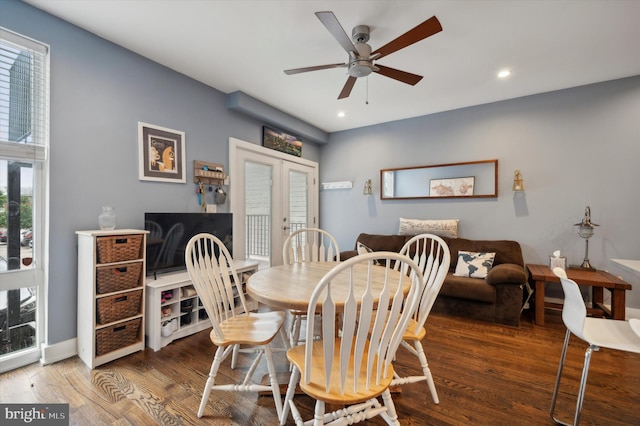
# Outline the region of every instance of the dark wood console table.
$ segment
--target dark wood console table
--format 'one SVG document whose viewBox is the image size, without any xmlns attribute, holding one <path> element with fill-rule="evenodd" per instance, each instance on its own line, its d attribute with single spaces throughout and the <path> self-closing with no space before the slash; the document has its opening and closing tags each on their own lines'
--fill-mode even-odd
<svg viewBox="0 0 640 426">
<path fill-rule="evenodd" d="M 590 286 L 592 290 L 592 307 L 588 309 L 589 314 L 603 316 L 619 320 L 625 320 L 625 291 L 631 290 L 632 286 L 622 279 L 602 270 L 591 271 L 568 268 L 566 270 L 567 276 L 581 286 Z M 530 282 L 535 289 L 535 324 L 544 326 L 544 307 L 561 308 L 562 304 L 545 303 L 545 282 L 560 283 L 560 279 L 551 271 L 547 265 L 527 265 Z M 603 295 L 605 287 L 611 294 L 611 310 L 604 305 Z"/>
</svg>

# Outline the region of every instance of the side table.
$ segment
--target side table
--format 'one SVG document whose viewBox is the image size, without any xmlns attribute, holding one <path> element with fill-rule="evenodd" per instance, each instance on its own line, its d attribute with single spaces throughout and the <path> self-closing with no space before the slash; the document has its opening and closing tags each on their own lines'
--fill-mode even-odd
<svg viewBox="0 0 640 426">
<path fill-rule="evenodd" d="M 568 268 L 566 270 L 568 278 L 574 281 L 581 286 L 588 286 L 592 288 L 592 296 L 593 306 L 588 310 L 590 314 L 598 314 L 618 320 L 625 320 L 625 291 L 632 289 L 631 284 L 605 271 L 600 270 L 592 271 Z M 547 265 L 533 265 L 527 265 L 530 283 L 535 287 L 535 324 L 544 326 L 544 307 L 560 308 L 561 304 L 545 303 L 545 283 L 560 283 L 560 279 L 551 271 Z M 605 287 L 611 294 L 611 310 L 604 305 L 604 291 Z"/>
</svg>

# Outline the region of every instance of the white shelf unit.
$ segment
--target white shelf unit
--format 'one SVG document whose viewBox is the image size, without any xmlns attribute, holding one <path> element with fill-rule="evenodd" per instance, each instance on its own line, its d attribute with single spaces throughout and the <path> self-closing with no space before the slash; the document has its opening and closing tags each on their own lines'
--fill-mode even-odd
<svg viewBox="0 0 640 426">
<path fill-rule="evenodd" d="M 78 297 L 77 320 L 77 350 L 79 356 L 88 367 L 93 368 L 124 356 L 144 349 L 145 345 L 144 339 L 145 259 L 145 242 L 148 231 L 129 229 L 107 231 L 95 230 L 75 232 L 78 236 Z M 113 246 L 112 257 L 105 255 L 106 251 L 101 249 L 108 242 Z M 127 306 L 127 309 L 120 309 L 116 305 Z"/>
<path fill-rule="evenodd" d="M 147 291 L 146 304 L 146 322 L 145 329 L 147 345 L 156 352 L 176 339 L 188 336 L 211 327 L 211 323 L 207 316 L 204 308 L 200 303 L 194 288 L 186 271 L 160 275 L 155 280 L 151 277 L 147 277 L 146 287 Z M 249 276 L 258 271 L 259 264 L 254 261 L 234 261 L 234 266 L 242 283 L 248 310 L 257 310 L 258 304 L 247 295 L 244 287 Z M 162 334 L 163 324 L 170 329 L 170 333 Z M 164 292 L 170 294 L 171 298 L 162 297 Z M 171 329 L 171 321 L 175 322 L 175 328 Z"/>
</svg>

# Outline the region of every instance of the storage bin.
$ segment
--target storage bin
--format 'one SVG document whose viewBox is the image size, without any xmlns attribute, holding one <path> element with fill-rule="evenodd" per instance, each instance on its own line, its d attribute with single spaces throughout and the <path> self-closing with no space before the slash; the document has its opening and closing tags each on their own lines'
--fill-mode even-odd
<svg viewBox="0 0 640 426">
<path fill-rule="evenodd" d="M 135 291 L 107 296 L 96 299 L 96 320 L 97 324 L 102 325 L 121 320 L 140 314 L 142 311 L 142 297 L 143 289 Z"/>
<path fill-rule="evenodd" d="M 116 236 L 105 236 L 96 238 L 98 263 L 102 264 L 129 260 L 141 258 L 143 235 L 118 235 Z"/>
<path fill-rule="evenodd" d="M 96 331 L 96 356 L 99 356 L 127 346 L 136 343 L 140 337 L 140 326 L 142 321 L 141 317 L 133 320 L 120 323 L 100 329 Z"/>
<path fill-rule="evenodd" d="M 96 294 L 104 294 L 112 292 L 126 290 L 141 286 L 142 261 L 116 266 L 109 266 L 97 267 Z"/>
</svg>

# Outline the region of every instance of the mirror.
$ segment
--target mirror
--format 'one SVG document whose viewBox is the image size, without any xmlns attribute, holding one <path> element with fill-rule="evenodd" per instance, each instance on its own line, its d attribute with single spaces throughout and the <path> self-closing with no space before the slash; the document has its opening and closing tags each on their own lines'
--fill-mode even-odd
<svg viewBox="0 0 640 426">
<path fill-rule="evenodd" d="M 380 170 L 381 194 L 381 199 L 461 198 L 484 198 L 497 197 L 498 191 L 498 159 L 468 162 L 389 169 Z"/>
</svg>

